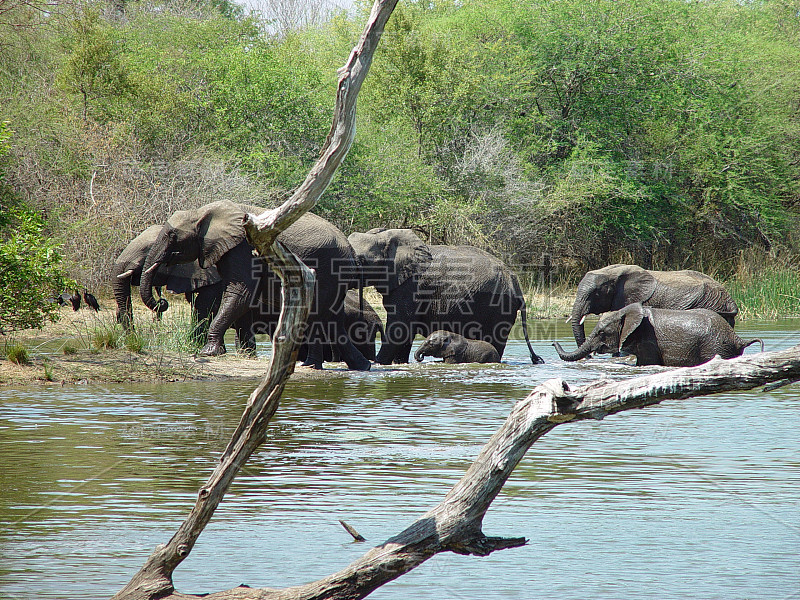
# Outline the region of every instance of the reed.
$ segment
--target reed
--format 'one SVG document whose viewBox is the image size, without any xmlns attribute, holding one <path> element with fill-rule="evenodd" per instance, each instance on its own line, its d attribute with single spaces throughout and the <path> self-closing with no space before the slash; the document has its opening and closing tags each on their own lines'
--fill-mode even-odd
<svg viewBox="0 0 800 600">
<path fill-rule="evenodd" d="M 738 305 L 740 310 L 738 319 L 774 319 L 800 316 L 800 272 L 793 268 L 785 266 L 777 266 L 772 268 L 765 267 L 757 270 L 750 268 L 743 268 L 738 270 L 735 276 L 726 282 L 726 287 Z"/>
</svg>

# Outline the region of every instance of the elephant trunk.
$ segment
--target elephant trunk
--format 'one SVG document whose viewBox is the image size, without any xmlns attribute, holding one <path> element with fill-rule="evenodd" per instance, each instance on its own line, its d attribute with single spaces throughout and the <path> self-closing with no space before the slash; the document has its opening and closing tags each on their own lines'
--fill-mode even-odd
<svg viewBox="0 0 800 600">
<path fill-rule="evenodd" d="M 134 327 L 133 322 L 133 313 L 131 297 L 131 287 L 135 272 L 131 270 L 126 270 L 124 264 L 115 264 L 112 273 L 112 287 L 117 306 L 116 316 L 116 320 L 123 328 L 126 332 L 133 331 Z"/>
<path fill-rule="evenodd" d="M 415 361 L 422 362 L 424 357 L 430 355 L 429 351 L 430 349 L 428 342 L 423 342 L 423 343 L 414 354 Z"/>
<path fill-rule="evenodd" d="M 584 344 L 586 340 L 585 332 L 583 323 L 586 316 L 590 311 L 590 303 L 584 296 L 583 298 L 579 289 L 570 317 L 570 321 L 576 343 L 579 347 Z"/>
<path fill-rule="evenodd" d="M 554 342 L 554 346 L 560 358 L 565 361 L 576 361 L 587 357 L 592 351 L 589 341 L 586 341 L 578 347 L 574 352 L 566 352 L 558 342 Z"/>
<path fill-rule="evenodd" d="M 159 267 L 164 261 L 167 254 L 168 238 L 165 234 L 161 233 L 152 246 L 145 260 L 142 270 L 140 286 L 140 296 L 144 304 L 151 310 L 155 312 L 159 315 L 166 310 L 166 301 L 162 299 L 156 300 L 153 293 L 155 275 Z"/>
</svg>

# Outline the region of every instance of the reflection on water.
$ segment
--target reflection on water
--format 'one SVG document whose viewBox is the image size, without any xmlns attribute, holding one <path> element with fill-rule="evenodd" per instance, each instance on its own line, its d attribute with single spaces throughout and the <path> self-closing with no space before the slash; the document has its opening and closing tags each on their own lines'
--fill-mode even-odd
<svg viewBox="0 0 800 600">
<path fill-rule="evenodd" d="M 488 513 L 483 529 L 490 535 L 528 536 L 530 544 L 482 559 L 444 554 L 374 593 L 374 598 L 665 598 L 797 598 L 800 568 L 800 453 L 798 385 L 772 391 L 722 394 L 700 400 L 675 401 L 594 422 L 560 426 L 532 448 Z M 502 365 L 481 366 L 426 363 L 355 373 L 334 370 L 322 381 L 291 381 L 262 450 L 247 464 L 187 561 L 175 572 L 178 589 L 203 593 L 239 585 L 282 586 L 307 582 L 342 568 L 371 546 L 351 543 L 337 519 L 347 520 L 375 545 L 401 530 L 442 498 L 505 419 L 511 407 L 535 385 L 556 376 L 578 384 L 602 377 L 623 378 L 653 371 L 605 358 L 561 363 L 548 343 L 553 337 L 573 347 L 566 325 L 547 323 L 552 333 L 535 347 L 548 364 L 531 366 L 523 342 L 511 342 Z M 0 598 L 106 598 L 130 578 L 156 544 L 166 541 L 186 514 L 232 432 L 253 383 L 189 383 L 0 389 Z M 800 321 L 742 324 L 740 336 L 764 338 L 768 351 L 800 343 Z"/>
</svg>

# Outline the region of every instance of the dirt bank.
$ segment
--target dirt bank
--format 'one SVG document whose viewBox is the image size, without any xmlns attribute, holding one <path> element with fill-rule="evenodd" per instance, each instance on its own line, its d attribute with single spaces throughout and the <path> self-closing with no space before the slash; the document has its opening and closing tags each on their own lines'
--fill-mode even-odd
<svg viewBox="0 0 800 600">
<path fill-rule="evenodd" d="M 12 337 L 0 338 L 0 348 L 5 344 L 19 344 L 27 350 L 28 364 L 17 364 L 6 358 L 4 354 L 0 355 L 0 385 L 61 385 L 94 382 L 153 382 L 162 381 L 252 379 L 264 377 L 269 358 L 253 358 L 232 352 L 219 357 L 202 357 L 186 352 L 171 351 L 156 347 L 136 352 L 123 348 L 98 348 L 95 338 L 97 331 L 105 331 L 113 328 L 113 314 L 107 310 L 96 314 L 87 310 L 74 311 L 63 309 L 58 323 L 47 324 L 43 329 L 17 332 Z M 323 373 L 299 366 L 292 377 L 320 377 Z M 163 327 L 170 327 L 169 321 L 165 320 Z"/>
<path fill-rule="evenodd" d="M 43 329 L 22 331 L 6 337 L 0 336 L 0 350 L 7 344 L 19 344 L 27 350 L 29 364 L 20 365 L 9 360 L 0 352 L 0 385 L 61 385 L 90 382 L 144 382 L 198 380 L 256 379 L 265 376 L 268 358 L 252 358 L 235 353 L 210 358 L 197 356 L 187 351 L 171 351 L 162 342 L 175 332 L 187 330 L 189 319 L 188 305 L 180 298 L 172 298 L 169 309 L 160 322 L 154 323 L 144 306 L 135 301 L 136 329 L 145 340 L 142 351 L 130 351 L 120 342 L 117 348 L 109 348 L 97 340 L 118 329 L 114 322 L 113 300 L 101 299 L 102 309 L 98 314 L 86 308 L 75 312 L 68 308 L 61 308 L 60 319 L 55 323 L 48 323 Z M 572 295 L 561 290 L 559 294 L 537 295 L 528 296 L 528 313 L 530 319 L 560 317 L 568 314 Z M 292 377 L 312 378 L 329 376 L 330 372 L 346 370 L 344 363 L 326 364 L 324 372 L 298 366 Z M 379 295 L 374 293 L 366 297 L 385 320 Z"/>
</svg>

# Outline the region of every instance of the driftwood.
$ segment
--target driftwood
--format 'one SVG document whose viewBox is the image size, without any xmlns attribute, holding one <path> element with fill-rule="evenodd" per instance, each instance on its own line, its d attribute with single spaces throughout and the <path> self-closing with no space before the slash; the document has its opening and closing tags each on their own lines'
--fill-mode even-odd
<svg viewBox="0 0 800 600">
<path fill-rule="evenodd" d="M 314 286 L 314 275 L 297 257 L 276 241 L 278 235 L 317 203 L 349 149 L 355 134 L 355 118 L 356 98 L 370 65 L 385 24 L 398 0 L 376 0 L 363 34 L 344 67 L 340 69 L 333 123 L 319 159 L 303 183 L 283 205 L 257 216 L 248 215 L 243 225 L 251 244 L 282 279 L 283 304 L 272 344 L 272 354 L 265 379 L 250 396 L 240 422 L 220 460 L 220 464 L 200 490 L 193 510 L 167 544 L 159 545 L 128 584 L 113 597 L 117 600 L 163 598 L 175 594 L 171 576 L 175 569 L 189 554 L 201 532 L 207 524 L 239 470 L 265 438 L 267 426 L 277 407 L 286 382 L 293 371 L 298 349 L 297 342 L 302 336 Z"/>
<path fill-rule="evenodd" d="M 769 383 L 800 380 L 800 346 L 790 350 L 745 357 L 729 361 L 716 360 L 700 367 L 680 369 L 622 382 L 600 382 L 571 390 L 562 380 L 552 380 L 540 385 L 514 407 L 505 424 L 494 434 L 471 467 L 443 501 L 402 532 L 374 548 L 340 572 L 313 583 L 277 590 L 241 587 L 201 597 L 211 600 L 246 599 L 283 599 L 362 598 L 385 583 L 409 571 L 441 551 L 481 555 L 526 544 L 525 538 L 488 537 L 482 533 L 482 521 L 487 509 L 530 446 L 540 437 L 562 422 L 602 418 L 607 415 L 660 402 L 666 398 L 680 398 L 735 389 L 748 389 Z M 274 238 L 316 203 L 350 147 L 355 131 L 355 100 L 388 17 L 397 0 L 376 0 L 363 36 L 340 73 L 334 121 L 320 159 L 300 188 L 280 207 L 257 216 L 249 215 L 244 225 L 251 243 L 283 279 L 284 304 L 272 345 L 272 355 L 264 381 L 251 394 L 239 424 L 215 471 L 201 488 L 194 508 L 168 543 L 158 546 L 132 580 L 113 598 L 117 599 L 200 598 L 175 592 L 171 573 L 188 555 L 239 470 L 265 438 L 268 423 L 276 410 L 286 381 L 293 371 L 298 348 L 295 343 L 305 325 L 314 275 Z"/>
<path fill-rule="evenodd" d="M 490 439 L 466 473 L 437 506 L 423 515 L 408 528 L 368 552 L 341 571 L 316 582 L 278 590 L 241 587 L 204 596 L 207 600 L 250 599 L 259 600 L 350 599 L 363 598 L 375 589 L 409 571 L 437 553 L 446 551 L 483 556 L 497 550 L 521 546 L 528 542 L 525 538 L 488 537 L 482 531 L 482 522 L 486 511 L 530 446 L 542 436 L 560 424 L 590 419 L 597 420 L 618 412 L 660 403 L 666 399 L 679 399 L 727 391 L 751 389 L 768 384 L 800 381 L 800 345 L 787 350 L 746 356 L 730 360 L 716 359 L 699 367 L 683 368 L 623 381 L 601 381 L 571 389 L 562 379 L 552 379 L 538 386 L 525 398 L 515 405 L 505 423 Z M 182 599 L 201 597 L 175 594 L 169 598 Z"/>
</svg>

